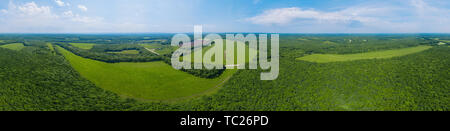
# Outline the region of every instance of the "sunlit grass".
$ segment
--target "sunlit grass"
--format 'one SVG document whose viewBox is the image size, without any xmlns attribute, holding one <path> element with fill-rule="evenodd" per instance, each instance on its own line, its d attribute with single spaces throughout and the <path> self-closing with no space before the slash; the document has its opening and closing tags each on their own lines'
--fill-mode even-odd
<svg viewBox="0 0 450 131">
<path fill-rule="evenodd" d="M 19 50 L 23 49 L 24 47 L 25 46 L 21 43 L 14 43 L 12 44 L 8 44 L 0 46 L 0 47 L 9 49 L 18 51 Z"/>
<path fill-rule="evenodd" d="M 415 47 L 412 47 L 400 49 L 391 50 L 379 51 L 363 53 L 351 54 L 343 54 L 345 55 L 338 54 L 316 54 L 308 55 L 303 57 L 297 58 L 297 60 L 301 60 L 320 63 L 334 62 L 345 61 L 349 61 L 367 59 L 378 59 L 389 58 L 407 55 L 410 54 L 420 52 L 431 48 L 431 46 L 419 46 Z"/>
<path fill-rule="evenodd" d="M 188 97 L 196 96 L 213 92 L 225 82 L 236 70 L 227 70 L 220 76 L 213 79 L 199 78 L 185 72 L 173 69 L 171 66 L 161 61 L 155 62 L 129 63 L 131 62 L 111 63 L 107 63 L 84 58 L 76 55 L 58 46 L 57 48 L 80 74 L 100 87 L 116 93 L 122 96 L 146 100 L 169 100 Z"/>
<path fill-rule="evenodd" d="M 69 43 L 73 46 L 81 49 L 85 49 L 88 50 L 92 48 L 95 44 L 89 43 Z"/>
</svg>

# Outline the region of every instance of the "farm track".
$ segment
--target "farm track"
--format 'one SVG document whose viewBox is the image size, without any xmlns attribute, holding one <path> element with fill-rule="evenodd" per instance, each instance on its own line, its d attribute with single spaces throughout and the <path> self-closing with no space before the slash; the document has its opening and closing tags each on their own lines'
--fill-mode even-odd
<svg viewBox="0 0 450 131">
<path fill-rule="evenodd" d="M 153 50 L 155 49 L 150 49 L 146 47 L 143 47 L 150 52 L 151 52 L 157 55 L 161 55 Z"/>
</svg>

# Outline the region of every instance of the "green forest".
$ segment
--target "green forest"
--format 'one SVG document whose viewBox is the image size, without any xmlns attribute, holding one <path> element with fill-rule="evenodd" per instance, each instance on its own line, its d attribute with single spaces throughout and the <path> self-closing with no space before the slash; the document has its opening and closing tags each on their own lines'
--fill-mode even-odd
<svg viewBox="0 0 450 131">
<path fill-rule="evenodd" d="M 277 80 L 267 81 L 260 80 L 260 73 L 266 71 L 245 69 L 241 70 L 191 70 L 187 69 L 177 70 L 171 68 L 170 57 L 176 47 L 170 46 L 172 34 L 12 34 L 0 34 L 0 110 L 5 111 L 174 111 L 341 111 L 448 111 L 450 107 L 450 49 L 449 45 L 450 35 L 446 34 L 280 34 L 280 72 Z M 342 60 L 335 61 L 335 56 Z"/>
</svg>

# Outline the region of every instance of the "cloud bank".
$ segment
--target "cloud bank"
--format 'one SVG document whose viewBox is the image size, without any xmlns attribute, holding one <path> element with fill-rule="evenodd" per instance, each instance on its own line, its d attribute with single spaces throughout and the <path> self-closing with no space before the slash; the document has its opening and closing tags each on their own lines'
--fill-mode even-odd
<svg viewBox="0 0 450 131">
<path fill-rule="evenodd" d="M 118 23 L 106 22 L 103 17 L 87 16 L 76 13 L 68 8 L 63 12 L 57 12 L 53 11 L 51 6 L 41 6 L 32 1 L 22 4 L 16 4 L 10 1 L 7 9 L 0 10 L 0 32 L 17 33 L 59 33 L 63 32 L 84 33 L 94 33 L 117 32 L 143 32 L 147 31 L 147 26 L 142 24 L 126 23 Z M 68 6 L 71 4 L 63 2 L 60 0 L 54 0 L 58 6 Z M 88 10 L 86 6 L 82 5 L 76 6 L 83 12 Z"/>
<path fill-rule="evenodd" d="M 88 9 L 86 6 L 82 5 L 79 5 L 77 6 L 80 10 L 85 11 L 89 10 Z"/>
<path fill-rule="evenodd" d="M 262 13 L 244 20 L 254 24 L 267 26 L 284 28 L 285 27 L 298 29 L 298 32 L 303 32 L 306 30 L 312 32 L 321 32 L 366 33 L 380 33 L 384 32 L 397 33 L 445 32 L 450 32 L 450 12 L 448 9 L 444 9 L 431 6 L 422 0 L 412 0 L 406 5 L 412 8 L 406 8 L 403 6 L 381 5 L 360 5 L 334 11 L 321 11 L 313 9 L 303 9 L 298 7 L 280 8 L 267 10 Z"/>
<path fill-rule="evenodd" d="M 286 33 L 450 33 L 450 2 L 445 0 L 391 0 L 387 1 L 371 0 L 361 1 L 357 0 L 313 1 L 308 2 L 284 0 L 274 1 L 256 0 L 244 1 L 238 0 L 216 1 L 202 0 L 190 1 L 168 0 L 161 1 L 139 0 L 128 1 L 116 0 L 112 2 L 104 2 L 81 0 L 50 0 L 46 1 L 22 0 L 0 1 L 0 33 L 116 33 L 139 32 L 191 32 L 193 25 L 199 25 L 210 26 L 204 29 L 210 32 L 263 32 Z"/>
</svg>

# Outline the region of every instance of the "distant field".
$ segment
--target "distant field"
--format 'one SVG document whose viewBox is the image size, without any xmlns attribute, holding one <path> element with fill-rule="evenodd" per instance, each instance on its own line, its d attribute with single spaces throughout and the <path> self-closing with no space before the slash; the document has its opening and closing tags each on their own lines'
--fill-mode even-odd
<svg viewBox="0 0 450 131">
<path fill-rule="evenodd" d="M 174 47 L 167 45 L 163 45 L 158 43 L 154 43 L 152 44 L 140 44 L 140 45 L 149 49 L 155 49 L 155 53 L 156 51 L 157 53 L 162 55 L 167 54 L 169 54 L 177 48 L 175 47 Z"/>
<path fill-rule="evenodd" d="M 196 96 L 213 92 L 225 82 L 236 70 L 226 70 L 220 77 L 212 79 L 208 79 L 196 77 L 184 72 L 176 70 L 163 62 L 127 63 L 129 62 L 115 63 L 106 63 L 80 57 L 58 46 L 57 48 L 66 58 L 71 64 L 81 75 L 94 83 L 98 86 L 116 93 L 122 96 L 134 98 L 142 100 L 170 100 Z"/>
<path fill-rule="evenodd" d="M 69 43 L 73 46 L 79 48 L 88 50 L 92 48 L 95 44 L 89 43 Z"/>
<path fill-rule="evenodd" d="M 21 43 L 14 43 L 12 44 L 8 44 L 0 46 L 0 47 L 9 49 L 14 50 L 20 50 L 24 48 L 24 45 Z"/>
<path fill-rule="evenodd" d="M 418 47 L 413 47 L 400 49 L 392 50 L 378 51 L 365 53 L 351 54 L 340 55 L 338 54 L 314 54 L 298 58 L 295 60 L 301 60 L 320 63 L 334 62 L 343 61 L 349 61 L 367 59 L 374 59 L 389 58 L 406 55 L 423 51 L 431 48 L 431 46 L 416 46 Z"/>
<path fill-rule="evenodd" d="M 122 50 L 124 51 L 112 52 L 106 52 L 109 53 L 123 54 L 139 54 L 139 51 L 137 50 Z"/>
<path fill-rule="evenodd" d="M 302 38 L 297 38 L 297 40 L 306 41 L 310 41 L 308 39 Z"/>
<path fill-rule="evenodd" d="M 330 41 L 326 41 L 322 43 L 327 44 L 333 45 L 331 44 L 337 44 L 337 43 Z"/>
<path fill-rule="evenodd" d="M 255 56 L 250 56 L 249 58 L 249 53 L 250 49 L 248 45 L 245 45 L 245 62 L 246 63 L 250 62 L 248 61 L 257 57 Z M 235 43 L 234 54 L 234 63 L 237 64 L 242 64 L 237 62 L 238 55 L 237 54 L 237 45 L 240 44 L 245 44 L 244 43 L 240 43 Z M 204 54 L 205 56 L 205 52 L 209 51 L 207 50 L 215 49 L 215 45 L 211 45 L 213 46 L 206 46 L 202 47 L 203 56 Z M 223 46 L 224 52 L 223 57 L 224 55 L 224 62 L 222 63 L 226 64 L 227 63 L 225 62 L 230 60 L 230 58 L 226 58 L 226 44 L 224 41 L 224 48 Z M 194 56 L 190 54 L 186 56 L 189 57 L 191 57 L 191 60 L 189 61 L 194 61 Z M 213 56 L 212 58 L 213 62 L 215 60 Z M 244 56 L 238 56 L 240 57 L 244 57 Z M 183 58 L 182 56 L 181 59 Z M 252 48 L 251 50 L 253 50 Z M 191 53 L 193 53 L 192 51 Z"/>
<path fill-rule="evenodd" d="M 154 43 L 159 42 L 165 42 L 168 40 L 162 39 L 159 39 L 155 40 L 141 40 L 140 42 Z"/>
<path fill-rule="evenodd" d="M 51 43 L 47 43 L 48 48 L 52 51 L 54 51 L 54 49 Z"/>
</svg>

